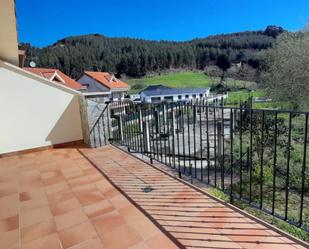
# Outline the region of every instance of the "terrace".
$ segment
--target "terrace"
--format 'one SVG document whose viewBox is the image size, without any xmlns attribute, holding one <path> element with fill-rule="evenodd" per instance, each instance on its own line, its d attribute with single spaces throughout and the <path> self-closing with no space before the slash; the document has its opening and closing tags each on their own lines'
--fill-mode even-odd
<svg viewBox="0 0 309 249">
<path fill-rule="evenodd" d="M 74 148 L 59 148 L 0 158 L 1 190 L 0 207 L 1 219 L 0 248 L 108 248 L 112 249 L 123 248 L 250 248 L 306 248 L 307 245 L 247 214 L 182 181 L 177 179 L 113 146 L 106 146 L 96 149 L 91 149 L 84 146 L 78 146 Z"/>
<path fill-rule="evenodd" d="M 260 152 L 259 146 L 250 144 L 254 141 L 259 141 L 262 124 L 259 118 L 262 112 L 253 112 L 256 134 L 248 131 L 248 120 L 253 123 L 244 110 L 230 109 L 213 104 L 204 106 L 197 103 L 174 103 L 147 106 L 125 102 L 106 103 L 96 121 L 92 120 L 90 130 L 87 122 L 85 101 L 80 94 L 5 63 L 0 63 L 0 74 L 8 84 L 2 100 L 14 99 L 23 105 L 12 105 L 11 112 L 5 112 L 0 131 L 4 131 L 1 142 L 0 175 L 0 248 L 106 248 L 110 249 L 145 248 L 309 248 L 307 244 L 225 202 L 219 200 L 184 180 L 188 179 L 192 182 L 213 185 L 229 194 L 232 205 L 235 198 L 245 201 L 251 197 L 251 204 L 262 203 L 261 209 L 274 208 L 273 216 L 286 211 L 288 221 L 300 221 L 295 225 L 305 230 L 307 226 L 308 199 L 307 180 L 305 176 L 306 164 L 308 113 L 288 114 L 288 124 L 296 125 L 275 134 L 289 138 L 287 145 L 293 144 L 297 151 L 303 152 L 304 160 L 293 161 L 293 152 L 278 145 L 277 154 L 290 152 L 291 172 L 301 163 L 300 179 L 286 182 L 286 171 L 281 168 L 273 177 L 278 182 L 273 189 L 269 187 L 269 182 L 256 180 L 265 178 L 258 170 L 251 179 L 249 173 L 258 168 L 268 169 L 269 147 L 265 146 L 263 164 L 257 164 Z M 30 86 L 37 90 L 30 100 L 27 95 L 19 96 L 15 86 L 20 88 Z M 255 157 L 248 157 L 248 145 Z M 264 121 L 269 119 L 268 112 L 264 111 Z M 274 201 L 269 203 L 269 196 L 273 193 Z M 19 117 L 19 122 L 14 122 L 11 117 Z M 255 139 L 247 140 L 250 134 L 255 135 Z M 59 101 L 55 110 L 54 98 Z M 240 120 L 246 120 L 241 127 Z M 40 117 L 40 122 L 32 122 Z M 279 125 L 287 124 L 284 120 Z M 139 160 L 141 156 L 146 162 Z"/>
<path fill-rule="evenodd" d="M 241 210 L 233 205 L 236 199 L 291 224 L 298 231 L 308 232 L 308 210 L 309 204 L 307 170 L 308 113 L 268 111 L 253 110 L 248 106 L 237 108 L 229 108 L 214 102 L 210 106 L 207 100 L 200 103 L 174 103 L 154 105 L 141 105 L 130 102 L 117 102 L 102 104 L 102 110 L 96 119 L 89 117 L 87 101 L 81 93 L 19 68 L 17 44 L 15 1 L 0 1 L 0 8 L 6 14 L 0 16 L 1 32 L 7 35 L 0 38 L 0 81 L 4 86 L 0 92 L 1 121 L 0 132 L 0 249 L 44 249 L 53 248 L 89 249 L 196 248 L 309 248 L 308 244 Z M 210 184 L 229 196 L 230 203 L 219 200 L 203 189 Z"/>
</svg>

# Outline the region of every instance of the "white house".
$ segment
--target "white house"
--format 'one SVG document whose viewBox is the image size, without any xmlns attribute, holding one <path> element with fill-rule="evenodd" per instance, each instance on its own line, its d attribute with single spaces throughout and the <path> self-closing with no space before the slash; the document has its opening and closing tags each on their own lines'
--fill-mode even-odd
<svg viewBox="0 0 309 249">
<path fill-rule="evenodd" d="M 105 72 L 99 72 L 85 71 L 84 74 L 77 82 L 86 87 L 86 91 L 83 91 L 85 95 L 100 96 L 106 95 L 113 100 L 118 100 L 123 99 L 125 95 L 129 89 L 129 85 L 126 83 L 118 79 L 113 75 L 109 73 Z"/>
<path fill-rule="evenodd" d="M 147 103 L 159 103 L 163 101 L 177 102 L 180 101 L 189 101 L 193 99 L 196 99 L 207 98 L 209 94 L 210 88 L 170 88 L 165 86 L 159 85 L 153 85 L 148 87 L 141 92 L 140 91 L 141 100 L 142 102 Z"/>
</svg>

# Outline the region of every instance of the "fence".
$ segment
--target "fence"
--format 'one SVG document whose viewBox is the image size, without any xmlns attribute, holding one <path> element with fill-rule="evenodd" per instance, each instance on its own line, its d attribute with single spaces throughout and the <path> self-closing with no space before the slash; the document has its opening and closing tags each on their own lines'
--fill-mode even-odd
<svg viewBox="0 0 309 249">
<path fill-rule="evenodd" d="M 309 217 L 308 172 L 307 168 L 308 138 L 308 113 L 294 111 L 263 110 L 251 109 L 247 106 L 238 108 L 230 107 L 225 107 L 217 102 L 212 104 L 200 102 L 194 103 L 137 104 L 130 102 L 116 102 L 111 104 L 110 109 L 112 117 L 109 130 L 109 138 L 117 145 L 125 146 L 131 151 L 147 155 L 151 161 L 156 160 L 178 171 L 180 177 L 184 175 L 194 178 L 220 189 L 229 195 L 231 203 L 236 199 L 243 201 L 255 207 L 308 231 Z"/>
</svg>

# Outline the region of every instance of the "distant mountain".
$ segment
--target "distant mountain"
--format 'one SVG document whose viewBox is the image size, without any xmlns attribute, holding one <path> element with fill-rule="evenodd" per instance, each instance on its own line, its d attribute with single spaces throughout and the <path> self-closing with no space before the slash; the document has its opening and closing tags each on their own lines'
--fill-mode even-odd
<svg viewBox="0 0 309 249">
<path fill-rule="evenodd" d="M 132 77 L 140 77 L 144 75 L 148 72 L 154 72 L 169 69 L 179 68 L 194 69 L 204 69 L 206 65 L 214 64 L 221 54 L 226 54 L 231 62 L 242 62 L 247 63 L 254 67 L 259 66 L 259 52 L 272 46 L 278 34 L 285 31 L 280 27 L 270 26 L 264 31 L 249 31 L 229 34 L 217 35 L 185 42 L 161 41 L 152 41 L 140 39 L 122 38 L 111 38 L 98 34 L 93 34 L 69 37 L 59 40 L 55 44 L 42 48 L 37 48 L 25 43 L 20 44 L 26 51 L 27 58 L 26 63 L 27 67 L 31 60 L 35 61 L 38 67 L 44 67 L 57 68 L 69 75 L 75 78 L 80 76 L 84 70 L 90 70 L 114 72 L 116 75 L 125 74 Z"/>
</svg>

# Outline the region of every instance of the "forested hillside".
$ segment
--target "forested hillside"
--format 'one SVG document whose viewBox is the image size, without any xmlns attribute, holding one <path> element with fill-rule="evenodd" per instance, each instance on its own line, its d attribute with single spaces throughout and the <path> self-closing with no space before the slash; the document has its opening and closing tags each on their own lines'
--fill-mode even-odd
<svg viewBox="0 0 309 249">
<path fill-rule="evenodd" d="M 75 78 L 80 76 L 84 70 L 107 71 L 117 74 L 125 74 L 132 77 L 140 77 L 144 75 L 148 72 L 157 72 L 162 70 L 178 68 L 189 69 L 199 69 L 203 70 L 207 65 L 215 64 L 217 59 L 221 54 L 225 54 L 231 62 L 244 62 L 254 67 L 258 67 L 260 58 L 258 53 L 262 50 L 271 47 L 277 35 L 284 31 L 281 27 L 270 26 L 264 31 L 252 31 L 222 35 L 211 36 L 203 39 L 196 39 L 186 42 L 156 41 L 151 41 L 139 39 L 121 38 L 111 38 L 97 34 L 68 37 L 61 40 L 50 46 L 39 48 L 32 47 L 30 44 L 22 43 L 21 47 L 26 49 L 26 67 L 32 59 L 35 61 L 38 67 L 47 67 L 58 68 L 67 74 Z"/>
</svg>

